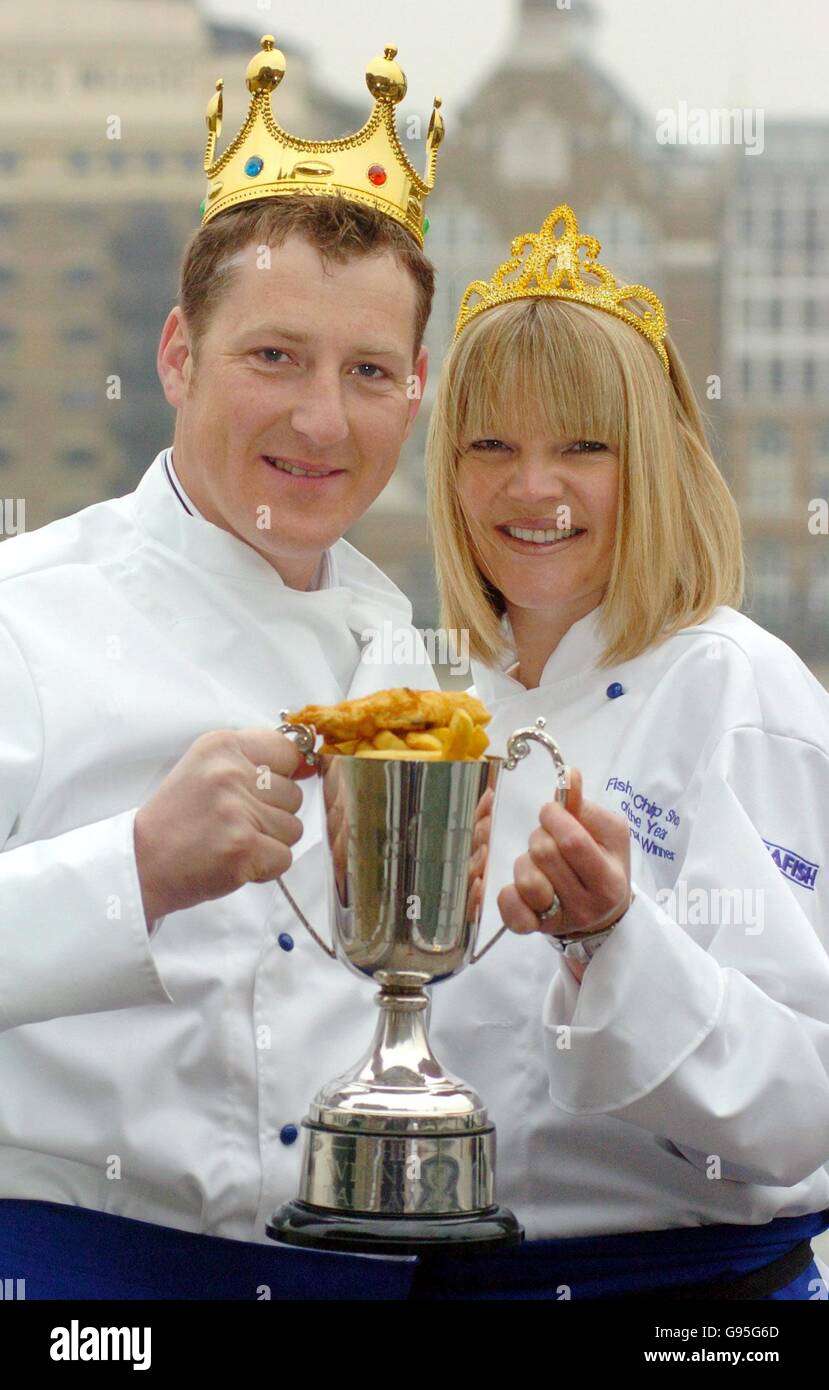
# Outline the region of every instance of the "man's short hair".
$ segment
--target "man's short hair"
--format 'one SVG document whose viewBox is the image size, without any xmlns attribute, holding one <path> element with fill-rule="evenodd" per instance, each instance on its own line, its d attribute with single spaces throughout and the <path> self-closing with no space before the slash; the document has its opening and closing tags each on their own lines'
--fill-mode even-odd
<svg viewBox="0 0 829 1390">
<path fill-rule="evenodd" d="M 419 352 L 431 309 L 435 283 L 435 269 L 403 226 L 376 209 L 352 202 L 341 196 L 294 195 L 262 199 L 223 212 L 192 233 L 183 253 L 178 300 L 190 329 L 194 363 L 214 309 L 234 281 L 241 251 L 252 243 L 258 246 L 279 247 L 290 234 L 302 236 L 318 249 L 324 261 L 345 262 L 356 257 L 391 252 L 414 279 L 416 290 L 414 334 L 414 357 Z"/>
</svg>

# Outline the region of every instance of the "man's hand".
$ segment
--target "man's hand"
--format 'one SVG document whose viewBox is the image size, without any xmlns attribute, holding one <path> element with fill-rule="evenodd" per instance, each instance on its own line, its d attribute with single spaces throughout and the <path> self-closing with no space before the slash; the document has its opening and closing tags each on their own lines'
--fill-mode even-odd
<svg viewBox="0 0 829 1390">
<path fill-rule="evenodd" d="M 199 736 L 146 803 L 140 807 L 135 817 L 134 846 L 147 924 L 168 913 L 229 894 L 248 882 L 266 882 L 283 874 L 292 863 L 291 847 L 299 841 L 303 828 L 297 816 L 303 794 L 292 778 L 312 773 L 290 738 L 271 729 L 252 728 L 212 732 Z"/>
<path fill-rule="evenodd" d="M 630 832 L 625 818 L 583 798 L 581 771 L 572 768 L 566 808 L 554 801 L 544 805 L 539 816 L 540 825 L 530 836 L 528 851 L 515 861 L 514 883 L 500 892 L 498 902 L 504 923 L 518 934 L 541 931 L 555 936 L 601 930 L 625 914 L 631 900 L 630 869 Z M 550 906 L 555 888 L 563 909 L 552 918 L 542 922 L 537 914 Z"/>
</svg>

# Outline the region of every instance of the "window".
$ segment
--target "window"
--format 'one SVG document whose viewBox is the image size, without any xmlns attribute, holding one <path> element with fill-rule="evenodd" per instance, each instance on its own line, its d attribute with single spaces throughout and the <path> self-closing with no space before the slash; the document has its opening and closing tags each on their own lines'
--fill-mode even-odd
<svg viewBox="0 0 829 1390">
<path fill-rule="evenodd" d="M 440 207 L 431 217 L 431 228 L 427 239 L 428 255 L 441 269 L 435 297 L 434 308 L 427 331 L 427 343 L 438 360 L 452 339 L 460 300 L 468 284 L 481 273 L 481 266 L 498 264 L 504 257 L 503 245 L 487 217 L 471 202 L 447 195 Z M 157 334 L 157 326 L 152 330 Z"/>
<path fill-rule="evenodd" d="M 76 227 L 91 227 L 99 222 L 100 218 L 99 210 L 88 203 L 75 203 L 75 207 L 65 207 L 63 213 L 66 220 Z"/>
<path fill-rule="evenodd" d="M 749 463 L 749 482 L 746 501 L 751 511 L 767 516 L 789 515 L 794 503 L 794 475 L 787 432 L 775 422 L 768 421 L 755 428 L 752 436 Z"/>
<path fill-rule="evenodd" d="M 816 436 L 813 463 L 811 495 L 824 498 L 829 500 L 829 421 L 825 421 L 818 429 Z"/>
<path fill-rule="evenodd" d="M 62 278 L 66 284 L 80 287 L 87 286 L 93 283 L 97 275 L 97 271 L 95 267 L 87 265 L 73 265 L 64 269 Z"/>
<path fill-rule="evenodd" d="M 749 396 L 752 394 L 753 384 L 752 360 L 748 358 L 743 358 L 740 365 L 741 383 L 741 388 L 744 395 Z"/>
<path fill-rule="evenodd" d="M 66 343 L 75 344 L 91 343 L 97 339 L 97 329 L 91 324 L 77 323 L 64 328 L 61 336 Z"/>
<path fill-rule="evenodd" d="M 506 185 L 524 185 L 534 188 L 559 186 L 570 177 L 570 160 L 567 135 L 561 124 L 542 106 L 520 110 L 504 123 L 499 131 L 495 166 L 491 176 Z"/>
<path fill-rule="evenodd" d="M 102 394 L 92 387 L 88 386 L 74 386 L 63 391 L 61 397 L 61 404 L 70 409 L 87 409 L 95 406 L 102 398 Z"/>
<path fill-rule="evenodd" d="M 749 570 L 747 588 L 749 615 L 761 625 L 780 628 L 784 626 L 789 618 L 792 595 L 791 563 L 788 547 L 783 541 L 768 539 L 752 547 L 749 559 Z"/>
<path fill-rule="evenodd" d="M 825 544 L 815 551 L 811 572 L 808 599 L 809 613 L 821 624 L 821 628 L 824 632 L 829 616 L 829 558 L 827 554 Z"/>
<path fill-rule="evenodd" d="M 602 246 L 600 261 L 611 268 L 619 281 L 625 280 L 629 283 L 645 283 L 659 293 L 658 284 L 660 260 L 660 238 L 654 225 L 635 206 L 609 201 L 595 203 L 588 208 L 584 223 Z"/>
<path fill-rule="evenodd" d="M 59 460 L 62 464 L 72 467 L 84 467 L 94 464 L 97 459 L 97 453 L 92 449 L 78 446 L 65 448 L 60 451 Z"/>
<path fill-rule="evenodd" d="M 804 395 L 813 395 L 815 391 L 816 379 L 816 361 L 812 358 L 808 358 L 803 361 L 802 368 L 802 385 Z"/>
</svg>

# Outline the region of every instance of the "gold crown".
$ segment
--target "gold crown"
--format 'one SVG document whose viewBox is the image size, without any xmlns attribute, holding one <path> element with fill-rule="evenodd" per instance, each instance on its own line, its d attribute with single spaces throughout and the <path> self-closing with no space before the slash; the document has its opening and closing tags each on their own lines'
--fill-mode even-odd
<svg viewBox="0 0 829 1390">
<path fill-rule="evenodd" d="M 395 125 L 395 107 L 404 97 L 408 86 L 403 71 L 394 60 L 398 51 L 393 44 L 367 66 L 366 81 L 375 103 L 366 124 L 355 134 L 335 140 L 313 141 L 290 136 L 274 120 L 270 95 L 285 75 L 286 61 L 269 34 L 261 38 L 261 49 L 247 66 L 246 83 L 251 95 L 247 117 L 239 133 L 222 155 L 214 159 L 223 113 L 223 79 L 219 79 L 205 115 L 209 134 L 203 163 L 209 187 L 200 207 L 203 225 L 223 210 L 256 199 L 302 193 L 317 195 L 339 194 L 350 200 L 375 208 L 403 224 L 422 247 L 429 220 L 424 221 L 424 201 L 434 185 L 437 151 L 445 133 L 440 98 L 436 97 L 427 136 L 427 170 L 423 179 L 414 170 L 400 142 Z"/>
<path fill-rule="evenodd" d="M 461 302 L 455 332 L 455 340 L 472 319 L 488 309 L 504 303 L 530 297 L 559 298 L 581 303 L 610 312 L 642 334 L 656 350 L 666 370 L 671 371 L 664 341 L 668 327 L 663 304 L 653 291 L 642 285 L 618 285 L 610 270 L 596 262 L 602 246 L 595 238 L 580 233 L 576 217 L 569 205 L 561 204 L 550 213 L 537 234 L 528 233 L 515 237 L 511 244 L 512 258 L 499 266 L 489 281 L 477 280 L 468 286 Z M 562 220 L 564 232 L 556 238 L 555 229 Z M 630 305 L 638 303 L 649 306 L 640 312 Z M 582 262 L 579 253 L 584 247 L 588 254 Z M 469 303 L 477 293 L 479 300 Z M 506 279 L 518 270 L 514 279 Z M 550 273 L 551 262 L 556 268 Z"/>
</svg>

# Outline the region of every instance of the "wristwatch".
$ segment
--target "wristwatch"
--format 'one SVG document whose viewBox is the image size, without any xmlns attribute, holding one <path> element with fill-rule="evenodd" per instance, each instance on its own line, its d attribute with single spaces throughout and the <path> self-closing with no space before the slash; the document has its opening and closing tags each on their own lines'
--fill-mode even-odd
<svg viewBox="0 0 829 1390">
<path fill-rule="evenodd" d="M 555 936 L 548 933 L 548 941 L 566 958 L 584 964 L 588 963 L 612 933 L 620 918 L 616 921 L 600 931 L 566 936 Z M 635 899 L 635 893 L 631 892 L 631 900 L 625 912 L 627 912 Z"/>
<path fill-rule="evenodd" d="M 573 936 L 555 936 L 548 934 L 548 938 L 554 948 L 567 958 L 582 963 L 587 963 L 611 934 L 616 923 L 600 931 L 593 933 L 583 933 Z"/>
</svg>

